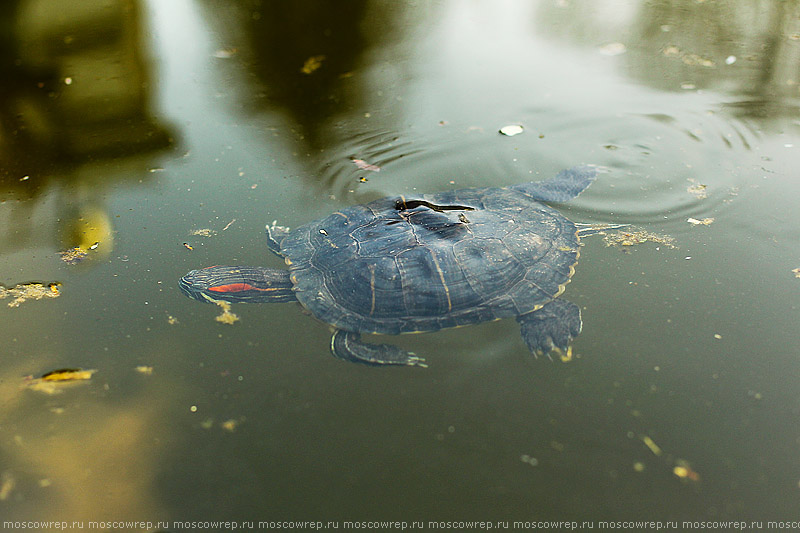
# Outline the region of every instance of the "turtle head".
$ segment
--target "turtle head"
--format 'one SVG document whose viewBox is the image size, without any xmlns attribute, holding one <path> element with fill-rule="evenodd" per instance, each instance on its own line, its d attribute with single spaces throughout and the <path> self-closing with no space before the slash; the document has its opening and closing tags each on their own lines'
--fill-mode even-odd
<svg viewBox="0 0 800 533">
<path fill-rule="evenodd" d="M 294 301 L 295 297 L 288 271 L 261 267 L 233 266 L 214 266 L 191 271 L 179 280 L 179 288 L 188 297 L 204 302 L 213 302 L 224 301 L 232 303 L 276 303 Z"/>
</svg>

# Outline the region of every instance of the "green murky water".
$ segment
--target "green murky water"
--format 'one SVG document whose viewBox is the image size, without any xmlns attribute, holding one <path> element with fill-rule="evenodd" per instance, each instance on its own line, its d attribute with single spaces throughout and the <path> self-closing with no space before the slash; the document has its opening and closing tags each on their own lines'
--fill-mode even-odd
<svg viewBox="0 0 800 533">
<path fill-rule="evenodd" d="M 2 9 L 0 117 L 0 284 L 58 283 L 59 296 L 0 308 L 0 517 L 14 521 L 141 521 L 127 530 L 174 529 L 174 521 L 323 520 L 345 526 L 343 521 L 530 521 L 676 520 L 715 521 L 796 521 L 800 501 L 800 344 L 799 340 L 800 195 L 800 3 L 789 1 L 334 2 L 59 2 L 24 0 Z M 601 235 L 587 239 L 565 297 L 581 306 L 584 323 L 570 363 L 531 359 L 513 320 L 388 340 L 426 357 L 430 368 L 373 368 L 340 362 L 329 354 L 330 330 L 296 305 L 234 306 L 239 321 L 229 326 L 215 321 L 221 310 L 182 297 L 176 280 L 190 269 L 217 264 L 282 265 L 266 248 L 262 228 L 274 220 L 292 228 L 346 206 L 388 195 L 510 184 L 547 178 L 563 168 L 586 163 L 600 166 L 599 181 L 560 211 L 574 221 L 622 223 L 674 241 L 608 246 Z M 30 377 L 67 366 L 98 370 L 89 381 L 42 386 Z M 87 257 L 70 265 L 58 253 L 81 246 Z M 523 134 L 502 137 L 499 127 L 522 124 Z"/>
</svg>

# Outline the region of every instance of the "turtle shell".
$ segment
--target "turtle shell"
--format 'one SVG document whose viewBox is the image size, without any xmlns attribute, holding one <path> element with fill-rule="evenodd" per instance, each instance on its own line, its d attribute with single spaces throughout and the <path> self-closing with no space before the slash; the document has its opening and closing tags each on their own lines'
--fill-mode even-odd
<svg viewBox="0 0 800 533">
<path fill-rule="evenodd" d="M 576 225 L 550 207 L 513 188 L 475 188 L 423 195 L 415 198 L 385 198 L 367 204 L 352 206 L 298 228 L 283 239 L 280 247 L 289 265 L 297 299 L 319 319 L 341 329 L 361 333 L 394 334 L 431 331 L 519 315 L 534 311 L 561 293 L 572 274 L 580 252 Z"/>
</svg>

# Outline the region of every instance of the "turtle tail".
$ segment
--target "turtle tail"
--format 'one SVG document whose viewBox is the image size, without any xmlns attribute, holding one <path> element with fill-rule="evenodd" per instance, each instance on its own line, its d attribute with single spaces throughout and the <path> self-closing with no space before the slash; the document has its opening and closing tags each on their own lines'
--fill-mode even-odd
<svg viewBox="0 0 800 533">
<path fill-rule="evenodd" d="M 179 286 L 182 292 L 188 297 L 205 302 L 225 301 L 232 303 L 280 303 L 296 301 L 288 270 L 271 269 L 262 267 L 234 266 L 213 266 L 207 268 L 191 271 L 179 280 Z"/>
</svg>

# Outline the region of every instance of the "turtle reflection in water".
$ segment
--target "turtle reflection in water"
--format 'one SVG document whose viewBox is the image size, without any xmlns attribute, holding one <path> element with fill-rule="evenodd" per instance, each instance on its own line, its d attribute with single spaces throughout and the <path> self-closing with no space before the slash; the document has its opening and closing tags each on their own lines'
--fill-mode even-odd
<svg viewBox="0 0 800 533">
<path fill-rule="evenodd" d="M 424 359 L 392 345 L 361 342 L 361 333 L 394 334 L 428 332 L 515 316 L 520 325 L 523 339 L 533 354 L 559 353 L 564 359 L 571 356 L 570 341 L 582 331 L 579 306 L 558 298 L 573 274 L 579 250 L 581 230 L 556 210 L 540 202 L 565 202 L 575 197 L 596 179 L 596 170 L 590 167 L 577 167 L 563 171 L 548 181 L 497 188 L 474 188 L 422 195 L 414 198 L 390 197 L 344 209 L 291 231 L 277 226 L 267 227 L 268 247 L 286 260 L 289 270 L 244 266 L 215 266 L 190 272 L 179 281 L 184 294 L 201 301 L 254 302 L 299 302 L 316 317 L 335 328 L 331 341 L 332 354 L 344 360 L 375 365 L 425 365 Z"/>
</svg>

